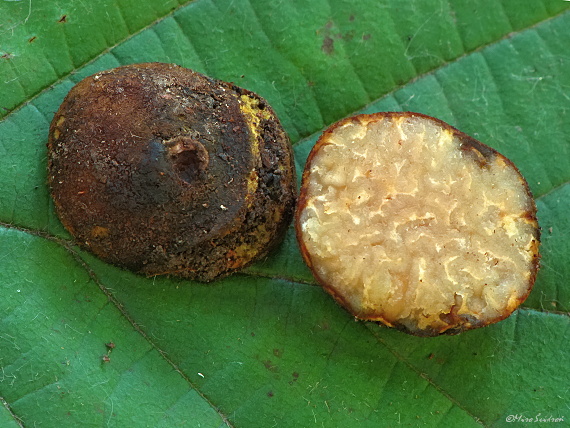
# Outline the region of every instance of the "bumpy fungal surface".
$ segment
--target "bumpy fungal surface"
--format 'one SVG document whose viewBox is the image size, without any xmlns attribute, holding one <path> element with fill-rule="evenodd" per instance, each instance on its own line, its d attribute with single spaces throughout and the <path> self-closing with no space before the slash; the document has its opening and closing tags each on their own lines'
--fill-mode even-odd
<svg viewBox="0 0 570 428">
<path fill-rule="evenodd" d="M 106 261 L 146 275 L 170 274 L 205 281 L 216 279 L 243 267 L 263 256 L 281 239 L 293 215 L 295 200 L 295 173 L 290 144 L 274 112 L 263 98 L 249 91 L 172 64 L 147 63 L 125 66 L 98 73 L 83 80 L 72 89 L 53 118 L 49 133 L 48 152 L 48 179 L 57 212 L 64 225 L 81 245 Z"/>
<path fill-rule="evenodd" d="M 513 164 L 499 153 L 439 120 L 416 113 L 379 113 L 346 119 L 328 128 L 313 149 L 306 163 L 296 218 L 297 235 L 304 258 L 323 287 L 359 319 L 378 321 L 416 335 L 431 336 L 443 333 L 451 334 L 496 322 L 510 315 L 525 299 L 533 286 L 539 265 L 539 230 L 534 202 L 526 182 Z"/>
</svg>

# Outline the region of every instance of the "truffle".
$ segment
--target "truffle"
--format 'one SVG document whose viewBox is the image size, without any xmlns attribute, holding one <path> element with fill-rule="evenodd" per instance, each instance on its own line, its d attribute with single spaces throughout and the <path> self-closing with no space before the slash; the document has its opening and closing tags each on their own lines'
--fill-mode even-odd
<svg viewBox="0 0 570 428">
<path fill-rule="evenodd" d="M 539 265 L 539 232 L 534 201 L 526 182 L 512 162 L 496 151 L 441 121 L 421 114 L 389 112 L 357 116 L 340 121 L 325 131 L 310 153 L 305 167 L 296 215 L 296 231 L 302 254 L 318 281 L 338 302 L 359 319 L 376 321 L 418 336 L 434 336 L 443 333 L 452 334 L 496 322 L 507 317 L 526 299 L 534 283 Z"/>
<path fill-rule="evenodd" d="M 51 123 L 48 146 L 48 181 L 57 212 L 63 224 L 82 246 L 107 262 L 147 275 L 169 274 L 204 281 L 216 280 L 261 258 L 280 241 L 293 216 L 296 195 L 294 166 L 290 143 L 275 113 L 264 99 L 252 92 L 172 64 L 146 63 L 125 66 L 95 74 L 81 81 L 69 92 Z"/>
</svg>

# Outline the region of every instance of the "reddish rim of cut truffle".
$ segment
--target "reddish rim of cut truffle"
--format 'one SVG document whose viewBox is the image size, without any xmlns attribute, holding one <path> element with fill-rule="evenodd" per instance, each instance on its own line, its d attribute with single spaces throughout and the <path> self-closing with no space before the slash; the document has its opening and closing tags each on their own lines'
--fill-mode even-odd
<svg viewBox="0 0 570 428">
<path fill-rule="evenodd" d="M 303 258 L 318 282 L 335 300 L 357 318 L 364 320 L 377 321 L 387 326 L 396 328 L 408 333 L 420 336 L 435 336 L 441 334 L 456 334 L 462 331 L 491 324 L 507 318 L 528 296 L 534 284 L 539 267 L 539 257 L 540 231 L 536 216 L 536 207 L 529 186 L 513 162 L 492 148 L 480 142 L 442 121 L 423 114 L 411 112 L 384 112 L 369 115 L 363 114 L 341 120 L 326 129 L 310 152 L 306 162 L 302 177 L 302 183 L 295 216 L 295 226 L 297 238 Z M 480 319 L 465 312 L 463 298 L 460 294 L 453 296 L 453 303 L 448 306 L 448 310 L 439 314 L 442 322 L 421 327 L 412 325 L 409 320 L 401 321 L 388 316 L 381 310 L 372 310 L 360 307 L 348 298 L 343 289 L 343 284 L 337 284 L 321 272 L 318 266 L 321 262 L 309 246 L 303 230 L 303 214 L 316 195 L 311 194 L 309 187 L 313 168 L 318 162 L 319 153 L 336 137 L 337 132 L 348 125 L 364 126 L 384 120 L 391 121 L 424 120 L 450 135 L 464 159 L 470 159 L 482 169 L 491 168 L 495 162 L 502 164 L 517 176 L 520 190 L 525 196 L 525 207 L 520 217 L 521 221 L 527 224 L 526 228 L 531 230 L 527 250 L 531 255 L 527 264 L 526 282 L 520 286 L 525 291 L 510 299 L 502 311 L 494 316 Z M 348 159 L 342 161 L 349 163 Z"/>
</svg>

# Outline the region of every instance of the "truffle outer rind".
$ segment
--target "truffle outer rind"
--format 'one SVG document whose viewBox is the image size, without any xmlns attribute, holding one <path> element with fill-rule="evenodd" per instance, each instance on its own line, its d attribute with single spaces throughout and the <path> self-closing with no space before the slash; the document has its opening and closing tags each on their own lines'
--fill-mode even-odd
<svg viewBox="0 0 570 428">
<path fill-rule="evenodd" d="M 59 218 L 81 246 L 108 262 L 148 276 L 166 274 L 204 281 L 218 279 L 246 266 L 266 255 L 282 238 L 293 216 L 296 196 L 294 163 L 290 142 L 275 113 L 263 98 L 250 91 L 173 64 L 145 63 L 124 66 L 97 73 L 84 79 L 71 89 L 52 120 L 48 142 L 48 182 Z"/>
</svg>

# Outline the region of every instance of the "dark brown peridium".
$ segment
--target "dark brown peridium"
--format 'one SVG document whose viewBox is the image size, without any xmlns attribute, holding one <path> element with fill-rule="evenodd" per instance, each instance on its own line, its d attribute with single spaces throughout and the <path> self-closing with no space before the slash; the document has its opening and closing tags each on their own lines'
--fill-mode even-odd
<svg viewBox="0 0 570 428">
<path fill-rule="evenodd" d="M 526 182 L 513 163 L 493 149 L 439 120 L 420 114 L 407 112 L 360 115 L 340 121 L 325 131 L 310 153 L 304 170 L 296 217 L 297 236 L 304 259 L 321 285 L 343 306 L 357 318 L 374 321 L 420 336 L 452 334 L 493 323 L 508 317 L 527 297 L 534 284 L 539 265 L 539 232 L 534 201 Z"/>
<path fill-rule="evenodd" d="M 295 173 L 290 143 L 275 113 L 263 98 L 249 91 L 172 64 L 146 63 L 125 66 L 98 73 L 83 80 L 70 91 L 52 121 L 48 142 L 49 183 L 57 212 L 62 222 L 79 243 L 105 261 L 147 275 L 169 274 L 204 281 L 217 279 L 245 266 L 266 255 L 281 239 L 293 215 L 295 200 Z"/>
</svg>

